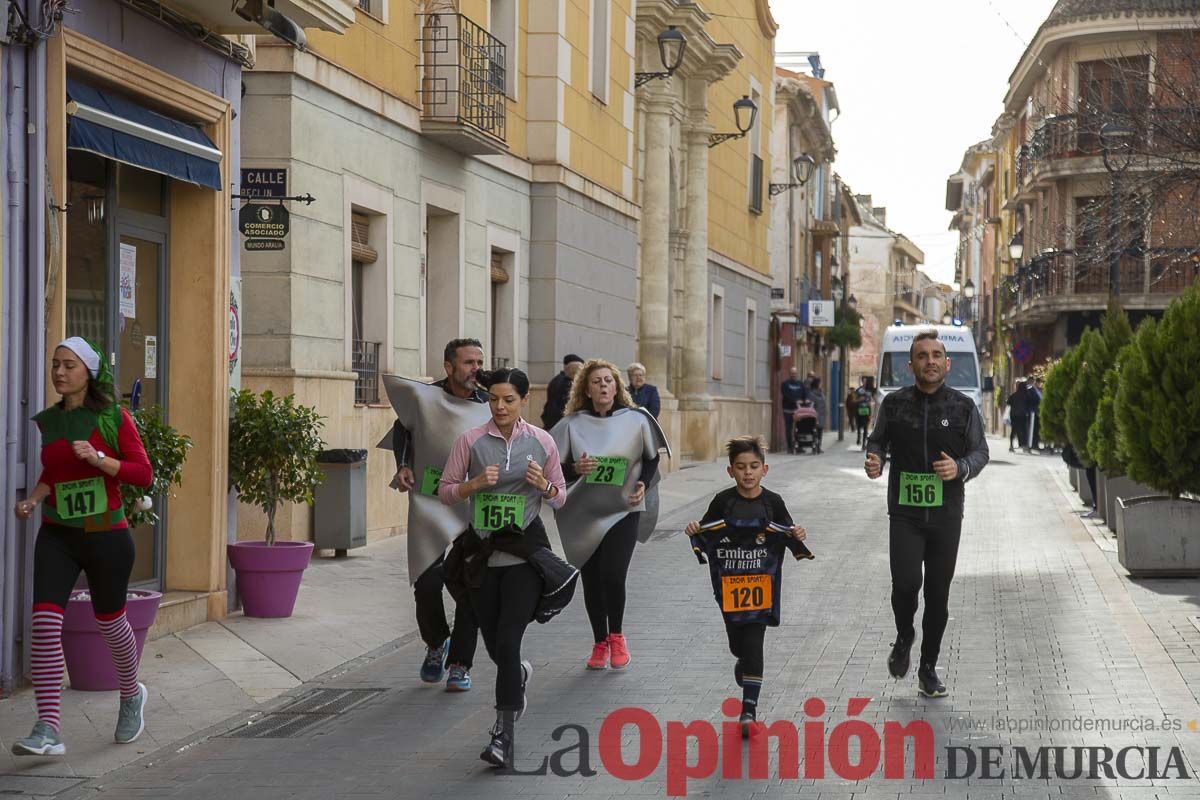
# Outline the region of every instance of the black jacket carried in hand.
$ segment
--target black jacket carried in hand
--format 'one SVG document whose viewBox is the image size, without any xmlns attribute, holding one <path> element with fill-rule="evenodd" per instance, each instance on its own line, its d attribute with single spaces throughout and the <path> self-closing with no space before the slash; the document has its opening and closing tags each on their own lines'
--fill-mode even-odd
<svg viewBox="0 0 1200 800">
<path fill-rule="evenodd" d="M 978 475 L 990 460 L 981 416 L 973 401 L 963 393 L 943 385 L 931 394 L 926 394 L 912 385 L 887 395 L 880 404 L 875 427 L 868 440 L 867 452 L 876 455 L 884 463 L 891 462 L 888 477 L 888 514 L 931 522 L 963 516 L 964 483 Z M 941 483 L 942 505 L 933 507 L 911 505 L 901 502 L 901 473 L 926 476 L 933 474 L 933 462 L 941 459 L 942 451 L 954 460 L 958 468 L 958 478 Z"/>
<path fill-rule="evenodd" d="M 546 623 L 568 606 L 572 598 L 579 574 L 578 570 L 558 557 L 550 547 L 544 528 L 537 524 L 524 531 L 510 526 L 495 532 L 486 539 L 480 538 L 473 528 L 469 528 L 456 539 L 445 559 L 444 567 L 446 587 L 456 602 L 469 602 L 469 590 L 482 586 L 490 554 L 495 551 L 507 553 L 525 559 L 543 580 L 542 593 L 532 618 L 539 623 Z"/>
</svg>

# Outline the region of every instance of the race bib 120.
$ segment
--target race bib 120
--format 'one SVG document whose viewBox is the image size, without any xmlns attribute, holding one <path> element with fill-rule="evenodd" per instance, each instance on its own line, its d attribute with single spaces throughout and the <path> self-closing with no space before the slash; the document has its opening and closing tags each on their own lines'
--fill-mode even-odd
<svg viewBox="0 0 1200 800">
<path fill-rule="evenodd" d="M 941 507 L 943 503 L 943 482 L 935 473 L 917 473 L 901 472 L 899 486 L 899 505 L 918 507 Z"/>
<path fill-rule="evenodd" d="M 473 527 L 477 530 L 490 531 L 498 530 L 508 525 L 522 527 L 525 513 L 525 496 L 516 494 L 484 493 L 475 494 L 474 505 Z"/>
<path fill-rule="evenodd" d="M 772 587 L 770 574 L 757 575 L 723 576 L 721 581 L 722 595 L 722 611 L 729 613 L 763 610 L 772 607 Z"/>
</svg>

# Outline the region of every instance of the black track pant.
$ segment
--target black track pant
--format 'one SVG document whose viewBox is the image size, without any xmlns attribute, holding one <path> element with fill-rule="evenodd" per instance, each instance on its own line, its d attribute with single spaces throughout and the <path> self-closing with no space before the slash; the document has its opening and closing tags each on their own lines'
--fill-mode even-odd
<svg viewBox="0 0 1200 800">
<path fill-rule="evenodd" d="M 725 622 L 730 651 L 735 657 L 741 661 L 741 668 L 744 676 L 762 677 L 764 668 L 764 640 L 767 627 L 764 623 L 733 624 Z"/>
<path fill-rule="evenodd" d="M 50 603 L 64 610 L 81 571 L 86 574 L 94 612 L 101 615 L 116 613 L 125 608 L 128 583 L 135 557 L 134 542 L 128 529 L 86 533 L 82 530 L 44 522 L 36 539 L 34 558 L 34 604 Z"/>
<path fill-rule="evenodd" d="M 609 530 L 596 550 L 580 570 L 583 583 L 585 605 L 596 643 L 606 641 L 610 633 L 623 633 L 623 618 L 626 602 L 626 578 L 636 544 L 640 513 L 634 512 L 627 515 Z"/>
<path fill-rule="evenodd" d="M 436 562 L 423 572 L 414 585 L 417 621 L 420 634 L 427 647 L 440 647 L 449 636 L 450 644 L 447 662 L 471 669 L 477 645 L 478 629 L 470 604 L 465 602 L 456 604 L 452 632 L 447 622 L 443 596 L 444 575 L 443 558 L 439 558 Z"/>
<path fill-rule="evenodd" d="M 488 653 L 497 667 L 497 678 L 495 694 L 497 711 L 517 711 L 523 708 L 522 676 L 520 664 L 522 639 L 527 626 L 531 622 L 543 589 L 543 580 L 528 562 L 519 565 L 500 567 L 488 567 L 481 588 L 470 590 L 470 600 Z"/>
<path fill-rule="evenodd" d="M 914 618 L 922 585 L 925 603 L 922 625 L 921 660 L 923 664 L 936 664 L 948 618 L 949 590 L 954 574 L 961 531 L 961 516 L 929 523 L 893 515 L 890 522 L 890 561 L 892 580 L 892 603 L 898 635 L 911 640 L 914 636 Z"/>
<path fill-rule="evenodd" d="M 795 444 L 795 426 L 793 418 L 794 410 L 788 410 L 784 409 L 783 414 L 786 444 L 789 453 L 793 451 Z"/>
</svg>

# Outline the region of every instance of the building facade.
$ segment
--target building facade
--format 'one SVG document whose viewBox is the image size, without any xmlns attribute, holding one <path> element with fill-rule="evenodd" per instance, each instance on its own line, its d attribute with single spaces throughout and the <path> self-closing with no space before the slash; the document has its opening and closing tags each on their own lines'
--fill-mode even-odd
<svg viewBox="0 0 1200 800">
<path fill-rule="evenodd" d="M 178 493 L 158 500 L 161 522 L 133 530 L 137 553 L 131 584 L 164 591 L 157 627 L 167 631 L 224 615 L 228 608 L 225 548 L 229 526 L 227 448 L 229 386 L 236 381 L 237 350 L 229 345 L 239 266 L 233 198 L 241 152 L 240 121 L 243 70 L 253 64 L 253 46 L 241 34 L 265 32 L 262 25 L 209 2 L 127 3 L 112 0 L 78 0 L 62 18 L 44 19 L 46 4 L 22 3 L 29 25 L 5 46 L 5 69 L 32 79 L 5 84 L 6 119 L 22 121 L 5 139 L 9 162 L 22 164 L 23 173 L 10 178 L 26 187 L 27 197 L 6 209 L 5 299 L 36 298 L 7 316 L 6 368 L 10 381 L 5 417 L 7 452 L 5 495 L 7 506 L 33 488 L 38 462 L 36 430 L 24 417 L 55 400 L 45 367 L 56 343 L 67 336 L 88 336 L 107 353 L 121 398 L 130 405 L 160 405 L 168 422 L 193 440 Z M 25 670 L 32 529 L 4 515 L 3 680 L 9 686 Z M 284 0 L 276 5 L 300 24 L 340 31 L 353 19 L 349 0 Z"/>
</svg>

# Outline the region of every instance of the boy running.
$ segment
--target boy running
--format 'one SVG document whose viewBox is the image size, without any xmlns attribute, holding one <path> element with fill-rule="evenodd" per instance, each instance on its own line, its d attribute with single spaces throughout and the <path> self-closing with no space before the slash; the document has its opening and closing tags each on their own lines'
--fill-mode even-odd
<svg viewBox="0 0 1200 800">
<path fill-rule="evenodd" d="M 728 442 L 729 473 L 736 485 L 715 495 L 701 522 L 690 522 L 686 529 L 699 563 L 709 563 L 715 597 L 723 613 L 730 649 L 736 660 L 734 669 L 735 681 L 743 689 L 742 712 L 739 719 L 743 736 L 748 736 L 754 723 L 764 670 L 763 647 L 766 627 L 780 625 L 780 580 L 784 549 L 790 550 L 797 559 L 814 557 L 802 542 L 807 537 L 804 528 L 794 524 L 781 496 L 760 486 L 768 471 L 762 439 L 745 435 Z"/>
</svg>

